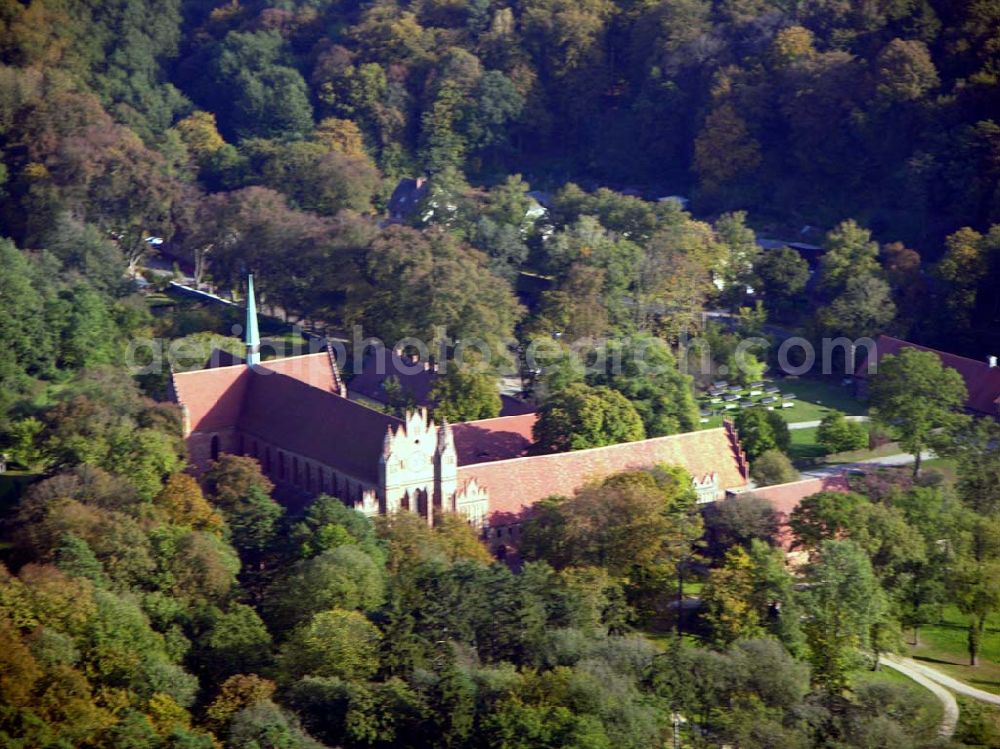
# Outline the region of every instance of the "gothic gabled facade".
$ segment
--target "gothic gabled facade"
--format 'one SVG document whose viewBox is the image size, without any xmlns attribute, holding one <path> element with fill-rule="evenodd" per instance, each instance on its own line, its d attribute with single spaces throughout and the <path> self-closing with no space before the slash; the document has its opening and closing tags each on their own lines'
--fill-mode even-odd
<svg viewBox="0 0 1000 749">
<path fill-rule="evenodd" d="M 280 498 L 295 507 L 325 492 L 370 515 L 407 511 L 417 513 L 431 523 L 436 512 L 462 512 L 491 539 L 513 534 L 526 508 L 546 496 L 570 493 L 582 484 L 623 470 L 669 463 L 688 469 L 700 498 L 710 501 L 747 486 L 748 467 L 733 426 L 555 455 L 527 456 L 535 413 L 451 425 L 433 423 L 425 409 L 416 409 L 401 420 L 350 400 L 333 357 L 327 352 L 260 362 L 252 279 L 248 287 L 246 361 L 235 365 L 173 374 L 170 393 L 182 410 L 191 469 L 200 474 L 223 452 L 253 456 L 278 488 Z"/>
</svg>

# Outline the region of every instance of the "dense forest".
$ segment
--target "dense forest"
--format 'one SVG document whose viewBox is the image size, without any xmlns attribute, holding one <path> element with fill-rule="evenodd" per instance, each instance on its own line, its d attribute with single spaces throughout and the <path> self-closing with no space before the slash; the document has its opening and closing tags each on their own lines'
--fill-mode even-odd
<svg viewBox="0 0 1000 749">
<path fill-rule="evenodd" d="M 777 219 L 826 226 L 851 215 L 880 233 L 923 246 L 966 224 L 982 227 L 1000 219 L 996 46 L 999 12 L 990 1 L 880 0 L 869 2 L 746 0 L 643 2 L 528 0 L 522 2 L 429 0 L 422 2 L 110 2 L 8 0 L 1 11 L 3 59 L 36 75 L 5 92 L 5 109 L 41 98 L 32 126 L 45 127 L 44 110 L 71 106 L 61 130 L 96 124 L 97 110 L 76 97 L 92 93 L 107 112 L 163 158 L 144 164 L 138 143 L 119 142 L 117 148 L 139 160 L 138 171 L 179 173 L 195 164 L 211 189 L 280 180 L 279 173 L 316 159 L 348 183 L 340 196 L 311 195 L 302 207 L 324 200 L 326 210 L 364 205 L 374 178 L 372 162 L 388 177 L 456 168 L 487 182 L 516 171 L 548 188 L 572 179 L 695 195 L 706 210 L 742 207 Z M 52 136 L 28 148 L 7 111 L 5 158 L 15 193 L 41 191 L 46 178 L 28 165 L 45 163 Z M 332 144 L 341 157 L 320 159 Z M 286 152 L 288 141 L 313 142 Z"/>
<path fill-rule="evenodd" d="M 166 372 L 131 377 L 126 368 L 129 341 L 152 338 L 240 349 L 229 335 L 239 315 L 179 304 L 154 314 L 136 279 L 166 283 L 146 266 L 155 253 L 199 284 L 239 300 L 250 271 L 266 306 L 321 333 L 433 338 L 442 325 L 453 340 L 479 339 L 505 355 L 544 340 L 552 356 L 533 384 L 543 450 L 574 449 L 698 429 L 699 413 L 683 340 L 693 335 L 710 344 L 708 380 L 723 367 L 750 383 L 773 361 L 774 346 L 738 352 L 739 340 L 786 331 L 853 338 L 887 332 L 981 359 L 1000 350 L 1000 6 L 990 0 L 618 0 L 215 1 L 203 0 L 0 0 L 0 452 L 14 470 L 0 486 L 0 744 L 21 749 L 289 749 L 386 747 L 640 749 L 656 746 L 774 748 L 1000 746 L 992 723 L 966 718 L 953 742 L 936 738 L 927 694 L 866 672 L 947 607 L 967 617 L 970 656 L 978 657 L 989 619 L 1000 609 L 1000 434 L 961 416 L 965 387 L 933 358 L 899 358 L 896 382 L 873 389 L 882 428 L 905 432 L 904 449 L 947 452 L 957 474 L 890 472 L 854 482 L 850 495 L 810 497 L 791 519 L 795 544 L 812 558 L 796 575 L 786 568 L 771 507 L 755 500 L 698 508 L 687 476 L 670 467 L 628 472 L 543 503 L 525 529 L 520 567 L 497 563 L 462 519 L 443 516 L 432 530 L 408 515 L 371 521 L 327 496 L 297 515 L 283 508 L 254 460 L 225 455 L 200 483 L 187 474 L 179 411 L 165 400 Z M 740 430 L 760 485 L 793 479 L 787 426 L 758 409 L 740 415 Z M 437 383 L 435 415 L 457 421 L 498 413 L 495 375 L 453 369 Z M 581 370 L 567 343 L 580 338 L 597 354 L 643 352 L 662 372 Z M 386 222 L 396 183 L 427 176 L 415 209 Z M 859 441 L 849 422 L 831 418 L 822 438 L 847 450 Z M 683 617 L 674 591 L 700 585 L 701 614 Z M 761 249 L 757 235 L 818 245 L 813 257 L 787 247 Z M 578 413 L 601 413 L 603 430 L 566 422 Z M 709 321 L 708 310 L 728 312 L 726 326 Z"/>
<path fill-rule="evenodd" d="M 7 1 L 0 8 L 0 213 L 6 234 L 21 248 L 76 253 L 74 261 L 102 264 L 64 246 L 108 239 L 135 269 L 154 235 L 202 281 L 238 291 L 245 271 L 257 271 L 264 294 L 288 312 L 342 331 L 361 321 L 376 335 L 421 334 L 435 325 L 475 319 L 473 333 L 492 341 L 581 320 L 584 334 L 641 330 L 676 338 L 723 285 L 751 284 L 773 317 L 799 309 L 806 271 L 780 249 L 761 256 L 743 225 L 791 242 L 807 224 L 806 241 L 839 249 L 864 278 L 825 280 L 806 319 L 822 321 L 823 332 L 858 334 L 887 329 L 979 357 L 1000 348 L 995 224 L 1000 218 L 996 48 L 1000 13 L 992 2 L 770 2 L 763 0 L 636 2 L 318 2 L 314 3 Z M 523 313 L 501 285 L 476 283 L 484 267 L 510 280 L 526 270 L 552 280 L 547 308 L 531 304 L 537 324 L 518 327 Z M 402 226 L 384 232 L 376 224 L 399 177 L 430 176 L 430 188 Z M 686 194 L 701 224 L 671 204 L 644 200 Z M 548 193 L 545 217 L 532 212 L 529 185 Z M 600 302 L 594 316 L 572 307 L 587 296 Z M 850 217 L 857 223 L 824 240 L 822 236 Z M 681 282 L 664 283 L 664 269 L 679 269 Z M 485 305 L 469 294 L 494 293 Z M 847 309 L 870 299 L 863 314 Z M 430 294 L 430 279 L 447 294 Z M 735 292 L 722 302 L 744 304 Z"/>
</svg>

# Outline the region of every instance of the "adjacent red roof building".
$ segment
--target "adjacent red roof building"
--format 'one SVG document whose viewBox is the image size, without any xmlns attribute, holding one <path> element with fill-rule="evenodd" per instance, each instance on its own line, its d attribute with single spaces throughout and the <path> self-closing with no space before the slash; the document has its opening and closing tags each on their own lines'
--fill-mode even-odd
<svg viewBox="0 0 1000 749">
<path fill-rule="evenodd" d="M 538 418 L 535 412 L 520 415 L 473 421 L 454 425 L 453 429 L 459 465 L 465 465 L 510 459 L 525 456 L 533 443 L 533 427 Z"/>
<path fill-rule="evenodd" d="M 967 408 L 974 413 L 991 416 L 995 418 L 1000 417 L 1000 369 L 997 365 L 995 359 L 981 361 L 937 350 L 881 334 L 876 341 L 876 362 L 880 362 L 883 356 L 898 354 L 903 348 L 911 348 L 937 354 L 945 367 L 953 368 L 964 378 L 968 392 Z M 869 357 L 866 356 L 856 370 L 856 376 L 863 379 L 869 375 Z"/>
<path fill-rule="evenodd" d="M 786 551 L 790 550 L 794 539 L 788 524 L 791 514 L 804 498 L 820 492 L 846 492 L 851 491 L 845 474 L 811 478 L 784 484 L 758 488 L 744 494 L 738 495 L 725 501 L 738 501 L 742 498 L 753 495 L 770 503 L 777 517 L 779 528 L 777 541 Z"/>
<path fill-rule="evenodd" d="M 473 524 L 497 525 L 495 537 L 515 532 L 520 512 L 547 495 L 569 495 L 587 482 L 624 470 L 669 465 L 681 466 L 690 473 L 700 500 L 715 500 L 748 484 L 748 465 L 735 430 L 729 422 L 721 428 L 553 455 L 528 456 L 536 415 L 519 402 L 511 415 L 455 425 L 434 423 L 425 409 L 416 409 L 401 420 L 351 399 L 329 351 L 262 362 L 252 277 L 247 281 L 246 361 L 222 367 L 222 357 L 213 357 L 214 368 L 171 375 L 171 395 L 183 411 L 184 433 L 192 469 L 203 472 L 223 453 L 246 454 L 260 461 L 262 468 L 290 498 L 307 500 L 326 491 L 367 514 L 413 511 L 431 523 L 437 511 L 463 512 Z M 411 385 L 419 396 L 427 398 L 434 371 L 416 368 Z M 351 383 L 377 396 L 385 378 L 376 372 Z"/>
<path fill-rule="evenodd" d="M 440 509 L 465 512 L 477 524 L 482 521 L 499 528 L 518 525 L 520 512 L 546 496 L 571 494 L 585 483 L 625 470 L 668 464 L 687 469 L 701 500 L 715 500 L 748 484 L 748 466 L 734 428 L 729 423 L 720 428 L 552 455 L 528 456 L 536 414 L 529 413 L 452 425 L 436 425 L 423 410 L 398 419 L 345 397 L 336 365 L 326 353 L 173 374 L 172 393 L 184 413 L 184 431 L 193 468 L 203 470 L 224 451 L 257 457 L 266 473 L 296 501 L 327 491 L 368 513 L 413 510 L 429 519 Z"/>
<path fill-rule="evenodd" d="M 515 516 L 541 499 L 555 495 L 568 496 L 587 482 L 601 479 L 620 471 L 667 464 L 680 466 L 689 471 L 703 499 L 719 499 L 728 491 L 744 487 L 748 481 L 748 466 L 734 429 L 728 423 L 725 427 L 570 452 L 459 465 L 459 481 L 474 478 L 488 494 L 492 524 L 496 524 L 496 515 Z"/>
</svg>

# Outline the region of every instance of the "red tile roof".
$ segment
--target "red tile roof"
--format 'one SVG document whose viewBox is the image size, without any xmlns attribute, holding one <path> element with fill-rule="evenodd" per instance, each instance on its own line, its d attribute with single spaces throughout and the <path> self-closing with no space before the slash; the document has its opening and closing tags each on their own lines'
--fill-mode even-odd
<svg viewBox="0 0 1000 749">
<path fill-rule="evenodd" d="M 887 354 L 897 355 L 902 348 L 912 348 L 937 354 L 941 359 L 943 365 L 957 370 L 965 381 L 968 392 L 967 406 L 970 410 L 996 417 L 1000 406 L 1000 367 L 990 367 L 986 360 L 981 361 L 933 349 L 882 334 L 876 341 L 877 361 Z M 868 374 L 868 357 L 856 369 L 856 377 L 865 378 Z"/>
<path fill-rule="evenodd" d="M 800 501 L 806 497 L 819 492 L 828 491 L 846 492 L 850 491 L 846 477 L 842 473 L 834 476 L 816 477 L 783 484 L 757 488 L 742 496 L 752 495 L 767 500 L 776 512 L 788 515 L 797 507 Z"/>
<path fill-rule="evenodd" d="M 336 381 L 329 354 L 321 353 L 268 361 L 251 370 L 244 364 L 175 374 L 172 379 L 177 400 L 187 409 L 187 431 L 214 431 L 235 426 L 273 444 L 340 469 L 356 478 L 374 483 L 377 478 L 378 461 L 387 427 L 402 422 L 335 394 Z"/>
<path fill-rule="evenodd" d="M 250 371 L 243 362 L 235 365 L 213 367 L 205 369 L 173 374 L 173 384 L 177 400 L 188 410 L 188 431 L 209 431 L 235 425 L 245 402 L 247 381 L 244 375 Z M 336 392 L 336 379 L 329 353 L 322 353 L 265 361 L 259 367 L 264 370 L 280 373 L 327 392 Z"/>
<path fill-rule="evenodd" d="M 311 386 L 329 392 L 337 392 L 338 388 L 332 361 L 328 352 L 320 352 L 312 354 L 290 357 L 262 362 L 260 366 L 269 370 L 292 377 Z"/>
<path fill-rule="evenodd" d="M 338 468 L 362 481 L 377 483 L 378 462 L 387 428 L 401 426 L 403 422 L 333 393 L 336 378 L 325 353 L 304 357 L 266 362 L 253 370 L 243 365 L 178 374 L 173 378 L 177 399 L 188 409 L 189 431 L 208 431 L 233 426 L 287 450 Z M 623 470 L 665 464 L 681 465 L 700 481 L 714 475 L 720 492 L 746 485 L 746 462 L 732 426 L 561 454 L 521 458 L 531 443 L 535 413 L 453 425 L 461 481 L 475 477 L 490 494 L 491 513 L 514 513 L 552 494 L 569 494 L 590 479 L 598 479 Z"/>
<path fill-rule="evenodd" d="M 378 461 L 388 426 L 402 426 L 401 421 L 287 375 L 274 372 L 252 371 L 242 413 L 237 423 L 240 429 L 287 450 L 335 467 L 356 478 L 374 484 L 378 478 Z"/>
<path fill-rule="evenodd" d="M 533 442 L 532 430 L 537 418 L 536 412 L 521 415 L 502 417 L 455 424 L 453 430 L 459 466 L 465 465 L 503 460 L 524 456 Z"/>
<path fill-rule="evenodd" d="M 803 499 L 814 494 L 825 491 L 836 492 L 846 492 L 851 491 L 845 474 L 811 478 L 789 483 L 759 488 L 725 501 L 740 501 L 740 497 L 755 496 L 768 501 L 776 513 L 779 526 L 778 541 L 783 548 L 789 549 L 794 539 L 788 524 L 790 515 Z"/>
<path fill-rule="evenodd" d="M 186 432 L 211 431 L 235 425 L 243 405 L 249 369 L 243 364 L 214 368 L 173 374 L 173 383 L 176 399 L 185 408 L 187 416 Z"/>
<path fill-rule="evenodd" d="M 490 512 L 493 524 L 498 524 L 497 517 L 518 514 L 543 498 L 554 495 L 567 496 L 589 481 L 603 478 L 620 471 L 666 464 L 683 466 L 697 481 L 715 473 L 719 492 L 746 486 L 746 465 L 729 429 L 719 428 L 565 453 L 520 458 L 459 466 L 459 483 L 475 477 L 481 486 L 489 491 Z"/>
</svg>

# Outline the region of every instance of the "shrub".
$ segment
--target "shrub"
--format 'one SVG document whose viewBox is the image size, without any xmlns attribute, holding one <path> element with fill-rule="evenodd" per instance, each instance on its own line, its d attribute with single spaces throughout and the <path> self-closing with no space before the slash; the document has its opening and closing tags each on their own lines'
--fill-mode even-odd
<svg viewBox="0 0 1000 749">
<path fill-rule="evenodd" d="M 863 424 L 848 421 L 842 412 L 834 411 L 829 414 L 821 421 L 817 435 L 818 442 L 827 454 L 863 449 L 867 447 L 869 440 L 867 431 Z"/>
</svg>

